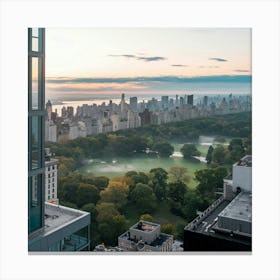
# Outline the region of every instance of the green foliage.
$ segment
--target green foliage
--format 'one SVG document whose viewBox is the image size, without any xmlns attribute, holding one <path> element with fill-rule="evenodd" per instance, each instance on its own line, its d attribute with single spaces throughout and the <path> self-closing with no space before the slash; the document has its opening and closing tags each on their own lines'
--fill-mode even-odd
<svg viewBox="0 0 280 280">
<path fill-rule="evenodd" d="M 243 144 L 243 140 L 239 138 L 236 138 L 231 140 L 229 145 L 228 148 L 229 152 L 230 150 L 230 154 L 231 156 L 232 162 L 235 162 L 242 158 L 244 155 L 245 157 L 245 149 Z"/>
<path fill-rule="evenodd" d="M 168 172 L 169 177 L 168 177 L 170 182 L 183 182 L 188 183 L 190 179 L 190 178 L 187 174 L 187 168 L 185 167 L 174 166 L 169 169 L 169 174 Z"/>
<path fill-rule="evenodd" d="M 130 197 L 131 201 L 134 202 L 140 214 L 141 213 L 150 213 L 155 209 L 156 205 L 156 198 L 153 192 L 152 188 L 151 188 L 147 185 L 146 184 L 138 183 L 135 187 L 131 192 Z"/>
<path fill-rule="evenodd" d="M 174 225 L 170 224 L 164 224 L 162 225 L 161 226 L 161 232 L 172 235 L 175 235 L 176 231 L 176 227 Z"/>
<path fill-rule="evenodd" d="M 218 167 L 216 168 L 199 170 L 195 172 L 195 177 L 196 179 L 199 183 L 196 189 L 199 194 L 204 201 L 205 204 L 210 204 L 215 198 L 216 197 L 215 192 L 218 188 L 222 188 L 223 186 L 223 178 L 226 177 L 227 173 L 227 169 L 223 167 Z"/>
<path fill-rule="evenodd" d="M 155 194 L 158 200 L 161 201 L 165 199 L 167 190 L 166 191 L 168 174 L 163 168 L 155 168 L 150 170 L 151 180 L 152 186 Z"/>
<path fill-rule="evenodd" d="M 127 221 L 125 217 L 119 213 L 114 204 L 105 202 L 101 203 L 96 206 L 98 214 L 97 216 L 97 220 L 99 224 L 98 227 L 98 232 L 102 241 L 103 242 L 107 245 L 115 246 L 117 243 L 118 236 L 122 233 L 127 229 Z"/>
<path fill-rule="evenodd" d="M 228 152 L 226 148 L 224 146 L 220 145 L 218 145 L 214 150 L 212 154 L 212 161 L 213 161 L 218 164 L 220 165 L 225 163 L 225 159 L 227 155 L 228 157 Z"/>
<path fill-rule="evenodd" d="M 210 145 L 208 149 L 208 151 L 206 157 L 207 164 L 210 164 L 212 160 L 212 154 L 214 149 L 212 145 Z"/>
<path fill-rule="evenodd" d="M 80 183 L 77 192 L 77 205 L 78 207 L 82 207 L 84 205 L 90 203 L 94 203 L 95 205 L 100 198 L 99 191 L 94 185 L 93 185 L 82 183 Z"/>
<path fill-rule="evenodd" d="M 153 150 L 158 152 L 161 157 L 168 157 L 173 154 L 174 150 L 174 147 L 169 143 L 165 141 L 160 141 L 162 142 L 156 142 L 152 147 Z"/>
<path fill-rule="evenodd" d="M 149 214 L 142 214 L 139 219 L 140 220 L 148 221 L 152 222 L 153 221 L 153 217 Z"/>
<path fill-rule="evenodd" d="M 117 209 L 121 210 L 126 204 L 127 202 L 128 191 L 128 187 L 126 184 L 122 184 L 121 182 L 112 181 L 108 187 L 100 193 L 101 198 L 101 202 L 110 202 L 115 204 Z"/>
<path fill-rule="evenodd" d="M 174 201 L 175 202 L 183 202 L 185 193 L 187 192 L 187 185 L 180 181 L 176 181 L 178 182 L 169 183 L 168 186 L 169 191 L 168 192 L 168 197 Z"/>
<path fill-rule="evenodd" d="M 200 156 L 200 152 L 199 152 L 194 144 L 184 144 L 182 148 L 181 147 L 181 151 L 185 159 L 189 159 L 193 157 L 194 156 Z"/>
<path fill-rule="evenodd" d="M 82 208 L 82 210 L 90 213 L 91 215 L 91 224 L 95 224 L 96 222 L 97 216 L 97 212 L 98 214 L 96 207 L 94 203 L 87 203 L 89 204 L 85 204 Z"/>
<path fill-rule="evenodd" d="M 97 217 L 97 221 L 100 223 L 108 223 L 112 222 L 113 217 L 120 214 L 116 208 L 116 207 L 114 204 L 114 203 L 103 202 L 98 204 L 97 203 L 96 208 L 98 213 Z"/>
</svg>

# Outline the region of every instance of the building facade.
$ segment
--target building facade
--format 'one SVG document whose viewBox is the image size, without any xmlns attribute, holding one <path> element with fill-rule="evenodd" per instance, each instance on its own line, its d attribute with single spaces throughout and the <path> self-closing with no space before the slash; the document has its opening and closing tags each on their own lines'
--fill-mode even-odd
<svg viewBox="0 0 280 280">
<path fill-rule="evenodd" d="M 218 199 L 190 223 L 184 228 L 184 251 L 252 251 L 252 175 L 251 171 L 252 163 L 252 156 L 246 156 L 233 165 L 233 175 L 224 179 L 224 188 L 223 195 Z"/>
<path fill-rule="evenodd" d="M 167 234 L 161 233 L 159 224 L 157 224 L 141 220 L 138 223 L 129 228 L 129 230 L 123 234 L 118 238 L 118 247 L 126 251 L 135 251 L 150 252 L 154 251 L 155 252 L 172 251 L 173 240 L 173 236 Z"/>
<path fill-rule="evenodd" d="M 48 165 L 45 161 L 44 137 L 45 127 L 45 84 L 45 28 L 28 28 L 28 251 L 72 251 L 89 250 L 90 241 L 89 236 L 90 214 L 86 212 L 73 209 L 45 202 L 45 182 L 46 168 Z"/>
</svg>

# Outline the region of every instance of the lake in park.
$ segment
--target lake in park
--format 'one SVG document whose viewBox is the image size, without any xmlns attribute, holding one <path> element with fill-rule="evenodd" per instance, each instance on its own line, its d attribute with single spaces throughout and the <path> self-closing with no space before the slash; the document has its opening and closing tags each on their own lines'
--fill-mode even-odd
<svg viewBox="0 0 280 280">
<path fill-rule="evenodd" d="M 193 179 L 195 171 L 200 169 L 207 168 L 207 164 L 205 162 L 205 157 L 207 153 L 209 146 L 211 145 L 215 146 L 217 143 L 214 141 L 215 137 L 213 136 L 200 136 L 198 142 L 194 143 L 197 147 L 197 149 L 201 152 L 201 156 L 200 160 L 188 160 L 184 159 L 180 151 L 183 144 L 177 144 L 171 143 L 174 148 L 174 152 L 172 156 L 165 158 L 155 157 L 151 157 L 148 155 L 138 155 L 134 157 L 124 158 L 115 157 L 113 158 L 98 158 L 89 160 L 88 164 L 76 171 L 86 173 L 91 173 L 95 176 L 105 176 L 109 178 L 116 176 L 123 176 L 127 172 L 133 170 L 139 172 L 149 172 L 151 169 L 160 167 L 168 171 L 171 167 L 176 166 L 182 166 L 188 168 L 188 175 L 192 178 L 189 184 L 190 187 L 194 187 L 196 183 Z M 231 139 L 226 138 L 226 142 L 222 145 L 227 145 Z"/>
</svg>

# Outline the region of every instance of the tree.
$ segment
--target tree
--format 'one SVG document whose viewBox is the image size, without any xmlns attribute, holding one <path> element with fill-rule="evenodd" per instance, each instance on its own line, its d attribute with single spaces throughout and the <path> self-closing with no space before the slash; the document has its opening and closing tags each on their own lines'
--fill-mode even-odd
<svg viewBox="0 0 280 280">
<path fill-rule="evenodd" d="M 218 168 L 209 169 L 211 168 L 196 171 L 195 174 L 195 178 L 199 183 L 196 190 L 204 201 L 209 204 L 214 200 L 216 196 L 215 191 L 223 186 L 223 179 L 227 174 L 227 169 L 223 167 L 216 167 Z"/>
<path fill-rule="evenodd" d="M 101 202 L 103 203 L 99 203 L 96 207 L 98 213 L 97 218 L 98 224 L 99 222 L 98 230 L 100 237 L 101 241 L 105 243 L 107 245 L 111 245 L 113 246 L 117 244 L 117 240 L 118 236 L 126 230 L 127 226 L 127 221 L 125 217 L 126 216 L 120 215 L 120 214 L 113 203 Z"/>
<path fill-rule="evenodd" d="M 93 181 L 93 184 L 100 190 L 104 189 L 108 186 L 109 180 L 109 178 L 105 176 L 97 176 L 99 177 L 95 177 Z"/>
<path fill-rule="evenodd" d="M 187 187 L 183 182 L 179 181 L 171 183 L 168 184 L 168 186 L 169 190 L 168 195 L 173 201 L 178 202 L 183 202 L 185 193 L 187 192 Z"/>
<path fill-rule="evenodd" d="M 140 216 L 140 220 L 148 221 L 152 222 L 153 221 L 153 217 L 149 214 L 143 214 Z"/>
<path fill-rule="evenodd" d="M 154 150 L 158 152 L 161 157 L 168 157 L 173 154 L 174 150 L 174 148 L 170 143 L 166 142 L 165 142 L 161 141 L 163 142 L 158 142 L 153 145 L 152 148 Z"/>
<path fill-rule="evenodd" d="M 61 187 L 61 191 L 58 191 L 62 194 L 58 196 L 63 200 L 63 201 L 72 203 L 76 204 L 77 202 L 77 196 L 78 184 L 76 182 L 70 183 L 66 182 L 65 184 L 61 185 L 62 186 L 58 188 L 60 189 Z"/>
<path fill-rule="evenodd" d="M 169 169 L 169 178 L 170 182 L 189 182 L 190 178 L 187 174 L 187 170 L 188 171 L 186 167 L 180 167 L 174 166 Z"/>
<path fill-rule="evenodd" d="M 151 188 L 147 185 L 146 184 L 138 183 L 132 191 L 130 197 L 131 197 L 131 201 L 135 203 L 135 205 L 140 213 L 150 213 L 155 209 L 156 203 L 156 198 L 153 192 L 152 188 Z"/>
<path fill-rule="evenodd" d="M 84 205 L 90 203 L 94 203 L 95 205 L 100 198 L 100 197 L 98 189 L 93 185 L 82 183 L 80 183 L 77 192 L 77 205 L 78 207 L 82 207 Z"/>
<path fill-rule="evenodd" d="M 229 152 L 230 150 L 230 155 L 233 163 L 237 161 L 245 155 L 245 150 L 242 139 L 240 138 L 236 138 L 231 140 L 229 145 L 228 148 Z"/>
<path fill-rule="evenodd" d="M 195 156 L 200 156 L 200 152 L 199 152 L 194 144 L 184 144 L 180 151 L 181 151 L 185 159 L 190 159 L 194 157 Z"/>
<path fill-rule="evenodd" d="M 128 191 L 129 189 L 128 185 L 124 184 L 120 182 L 112 181 L 114 182 L 110 182 L 108 187 L 100 193 L 102 203 L 103 202 L 111 202 L 115 204 L 117 209 L 121 209 L 126 205 L 127 201 Z"/>
<path fill-rule="evenodd" d="M 226 155 L 227 155 L 227 151 L 225 147 L 221 145 L 218 145 L 214 150 L 212 154 L 212 161 L 213 161 L 220 165 L 220 164 L 224 164 Z"/>
<path fill-rule="evenodd" d="M 102 202 L 98 204 L 97 203 L 96 208 L 98 213 L 97 217 L 97 221 L 100 223 L 106 223 L 110 224 L 112 221 L 113 217 L 120 214 L 115 205 L 113 204 L 115 203 Z"/>
<path fill-rule="evenodd" d="M 164 169 L 160 168 L 155 168 L 150 170 L 152 186 L 155 194 L 158 200 L 161 201 L 165 199 L 166 197 L 166 191 L 168 174 Z"/>
<path fill-rule="evenodd" d="M 82 208 L 82 210 L 90 213 L 91 215 L 91 224 L 94 224 L 97 220 L 96 221 L 97 217 L 97 212 L 98 214 L 96 207 L 94 203 L 87 203 L 89 204 L 85 204 Z"/>
<path fill-rule="evenodd" d="M 210 145 L 208 149 L 208 151 L 206 157 L 207 164 L 210 164 L 212 160 L 212 154 L 214 149 L 212 145 Z"/>
<path fill-rule="evenodd" d="M 201 196 L 196 192 L 198 191 L 189 190 L 189 191 L 185 193 L 184 198 L 182 209 L 182 213 L 184 217 L 187 221 L 188 222 L 192 221 L 197 215 L 196 212 L 196 210 L 203 208 L 203 201 L 201 200 Z"/>
<path fill-rule="evenodd" d="M 169 223 L 167 224 L 165 224 L 161 225 L 161 232 L 172 235 L 175 235 L 176 231 L 176 227 L 173 225 Z"/>
</svg>

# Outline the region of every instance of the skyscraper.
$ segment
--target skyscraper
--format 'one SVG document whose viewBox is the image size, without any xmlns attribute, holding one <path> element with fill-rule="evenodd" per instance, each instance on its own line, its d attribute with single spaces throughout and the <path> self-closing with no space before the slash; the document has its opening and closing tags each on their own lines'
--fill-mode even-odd
<svg viewBox="0 0 280 280">
<path fill-rule="evenodd" d="M 28 251 L 73 251 L 88 250 L 90 242 L 89 237 L 90 214 L 86 212 L 73 209 L 45 202 L 45 156 L 44 152 L 45 112 L 44 104 L 45 94 L 45 32 L 44 28 L 29 28 L 28 31 Z"/>
<path fill-rule="evenodd" d="M 137 112 L 137 104 L 138 102 L 137 97 L 130 97 L 130 110 L 134 112 Z"/>
<path fill-rule="evenodd" d="M 193 95 L 188 95 L 187 98 L 187 104 L 193 106 Z"/>
</svg>

